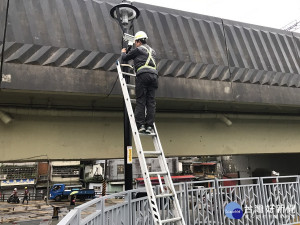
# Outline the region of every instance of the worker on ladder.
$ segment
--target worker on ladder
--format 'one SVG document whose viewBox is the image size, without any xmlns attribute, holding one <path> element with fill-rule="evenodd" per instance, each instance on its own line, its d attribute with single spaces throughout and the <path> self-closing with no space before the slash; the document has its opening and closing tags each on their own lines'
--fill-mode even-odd
<svg viewBox="0 0 300 225">
<path fill-rule="evenodd" d="M 146 133 L 151 134 L 153 130 L 153 125 L 155 118 L 156 105 L 155 96 L 155 92 L 158 87 L 158 73 L 155 60 L 156 53 L 147 43 L 148 36 L 145 32 L 140 31 L 135 34 L 134 39 L 136 48 L 126 53 L 126 48 L 121 49 L 122 56 L 122 60 L 125 61 L 134 60 L 134 65 L 136 73 L 135 88 L 136 99 L 135 116 L 137 127 L 140 133 Z"/>
</svg>

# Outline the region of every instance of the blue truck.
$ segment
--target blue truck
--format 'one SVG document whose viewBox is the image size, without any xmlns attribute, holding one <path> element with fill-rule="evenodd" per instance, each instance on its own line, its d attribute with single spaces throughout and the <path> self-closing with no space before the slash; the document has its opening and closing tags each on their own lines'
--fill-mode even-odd
<svg viewBox="0 0 300 225">
<path fill-rule="evenodd" d="M 68 196 L 71 195 L 76 195 L 76 198 L 82 201 L 83 201 L 86 199 L 90 199 L 95 197 L 95 193 L 94 189 L 82 189 L 79 187 L 66 186 L 65 184 L 54 184 L 50 191 L 50 200 L 60 201 L 63 199 L 68 199 Z"/>
</svg>

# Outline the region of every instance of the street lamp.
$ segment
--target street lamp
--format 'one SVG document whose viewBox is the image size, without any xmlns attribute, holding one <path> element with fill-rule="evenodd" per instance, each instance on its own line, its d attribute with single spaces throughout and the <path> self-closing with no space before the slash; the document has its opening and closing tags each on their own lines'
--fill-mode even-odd
<svg viewBox="0 0 300 225">
<path fill-rule="evenodd" d="M 117 20 L 123 32 L 123 33 L 127 33 L 132 27 L 133 23 L 133 20 L 138 18 L 140 14 L 139 10 L 134 6 L 133 6 L 131 2 L 125 1 L 123 0 L 121 3 L 113 7 L 110 11 L 110 13 L 111 17 Z"/>
<path fill-rule="evenodd" d="M 139 10 L 134 6 L 133 6 L 131 2 L 125 1 L 123 0 L 122 2 L 115 6 L 110 10 L 110 14 L 113 19 L 117 20 L 122 30 L 124 36 L 124 33 L 129 33 L 133 25 L 133 23 L 134 19 L 138 18 L 140 14 Z M 125 190 L 130 190 L 133 188 L 132 185 L 132 164 L 128 164 L 127 157 L 128 146 L 132 146 L 132 136 L 131 132 L 130 123 L 125 103 L 123 100 L 124 114 L 124 164 L 125 186 Z M 125 75 L 125 80 L 127 84 L 130 83 L 130 77 L 127 75 Z M 123 70 L 124 72 L 128 72 L 128 68 L 124 66 Z M 122 47 L 123 48 L 126 44 L 126 43 L 123 38 Z M 127 64 L 127 61 L 122 63 Z"/>
</svg>

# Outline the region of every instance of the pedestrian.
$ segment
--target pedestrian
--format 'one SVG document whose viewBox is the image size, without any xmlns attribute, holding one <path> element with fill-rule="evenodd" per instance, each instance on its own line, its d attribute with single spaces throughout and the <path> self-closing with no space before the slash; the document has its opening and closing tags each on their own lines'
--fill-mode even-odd
<svg viewBox="0 0 300 225">
<path fill-rule="evenodd" d="M 76 194 L 78 194 L 78 191 L 72 191 L 70 194 L 70 206 L 75 205 L 76 201 Z"/>
<path fill-rule="evenodd" d="M 155 50 L 150 47 L 147 43 L 148 36 L 144 31 L 140 31 L 135 34 L 134 40 L 136 48 L 132 50 L 127 54 L 125 48 L 121 49 L 122 56 L 122 60 L 125 61 L 133 60 L 136 73 L 135 88 L 136 99 L 135 116 L 137 127 L 140 133 L 144 133 L 151 134 L 153 130 L 153 124 L 155 120 L 156 103 L 155 98 L 155 93 L 158 86 L 158 73 L 155 60 L 156 54 Z"/>
<path fill-rule="evenodd" d="M 70 205 L 75 205 L 76 200 L 76 196 L 75 195 L 71 195 L 70 198 Z"/>
<path fill-rule="evenodd" d="M 14 188 L 13 192 L 12 193 L 13 197 L 16 198 L 18 197 L 18 193 L 17 188 Z"/>
<path fill-rule="evenodd" d="M 25 187 L 23 200 L 22 203 L 23 205 L 25 200 L 27 201 L 27 205 L 28 204 L 29 198 L 29 192 L 27 188 L 28 187 Z"/>
</svg>

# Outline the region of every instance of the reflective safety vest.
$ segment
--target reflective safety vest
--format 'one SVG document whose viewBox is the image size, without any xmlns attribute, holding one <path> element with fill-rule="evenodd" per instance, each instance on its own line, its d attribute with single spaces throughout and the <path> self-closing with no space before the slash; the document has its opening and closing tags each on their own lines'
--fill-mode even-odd
<svg viewBox="0 0 300 225">
<path fill-rule="evenodd" d="M 141 45 L 140 47 L 142 47 L 147 50 L 148 56 L 147 60 L 145 64 L 145 65 L 142 66 L 137 69 L 137 73 L 140 69 L 146 68 L 149 68 L 157 70 L 156 69 L 156 64 L 154 59 L 153 58 L 150 50 L 151 50 L 151 47 L 149 51 L 149 49 L 144 46 Z M 149 66 L 149 63 L 151 59 L 152 61 L 154 65 L 155 66 Z"/>
</svg>

